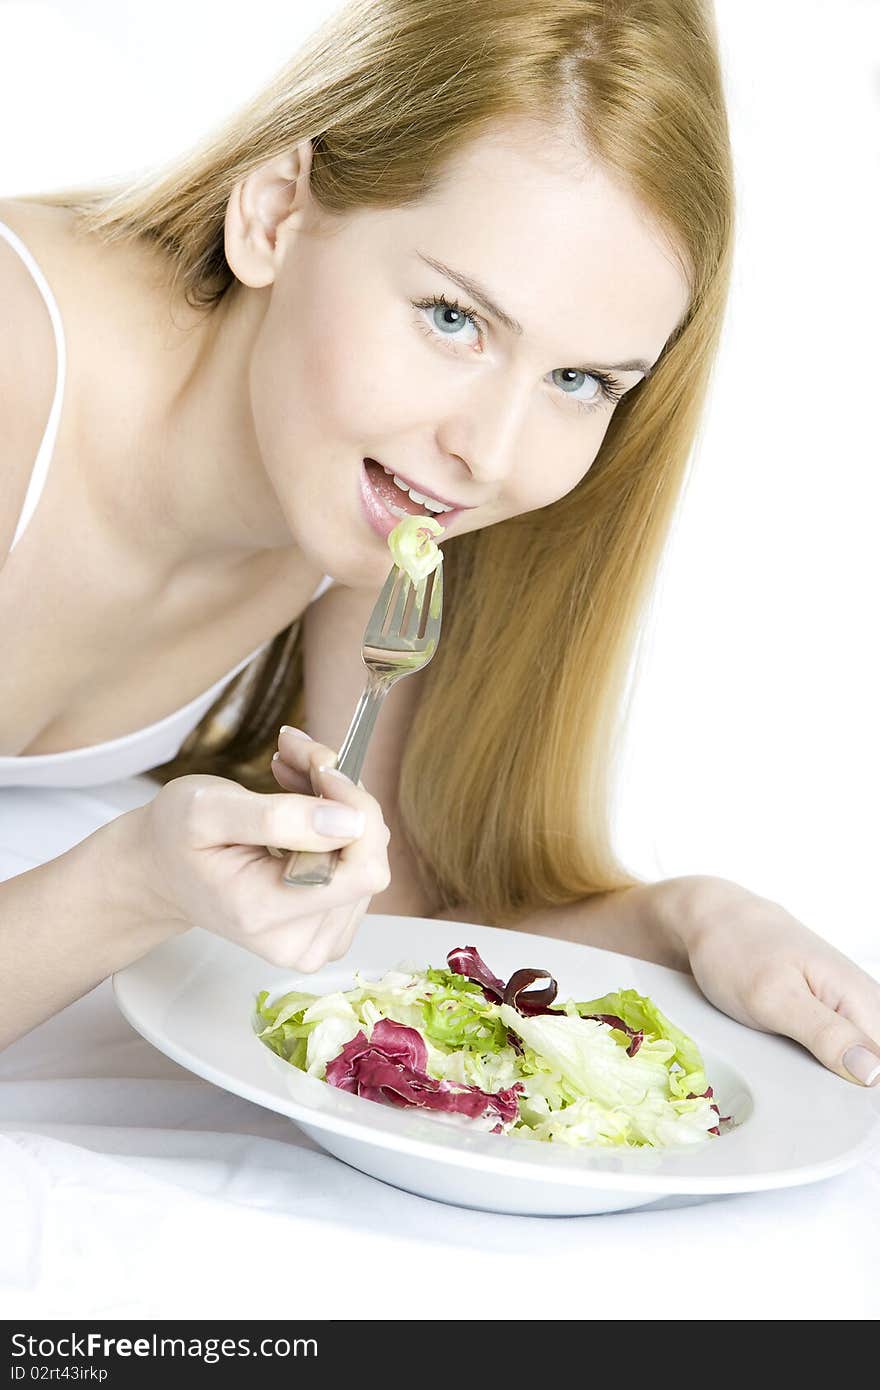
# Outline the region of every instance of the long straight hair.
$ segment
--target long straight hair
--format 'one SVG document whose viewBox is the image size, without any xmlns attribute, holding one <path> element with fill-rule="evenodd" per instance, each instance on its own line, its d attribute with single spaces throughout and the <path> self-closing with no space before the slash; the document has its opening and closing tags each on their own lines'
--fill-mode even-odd
<svg viewBox="0 0 880 1390">
<path fill-rule="evenodd" d="M 700 421 L 727 295 L 733 224 L 733 178 L 713 11 L 700 0 L 356 0 L 331 17 L 259 95 L 183 157 L 137 180 L 35 196 L 30 200 L 75 209 L 80 229 L 106 242 L 148 242 L 165 253 L 171 290 L 210 314 L 234 283 L 224 252 L 224 215 L 233 186 L 254 169 L 307 138 L 313 145 L 311 187 L 317 203 L 333 214 L 409 204 L 431 193 L 448 160 L 501 119 L 526 115 L 578 133 L 585 150 L 618 178 L 665 231 L 687 264 L 692 290 L 688 312 L 649 377 L 620 401 L 593 465 L 572 492 L 550 506 L 444 543 L 444 638 L 421 680 L 422 694 L 402 763 L 398 802 L 401 821 L 429 897 L 440 909 L 466 904 L 488 923 L 511 926 L 532 912 L 641 882 L 620 863 L 611 840 L 613 781 L 644 620 Z M 301 623 L 297 619 L 223 692 L 173 760 L 151 773 L 160 783 L 193 771 L 229 776 L 256 790 L 278 790 L 268 765 L 281 722 L 305 725 Z"/>
</svg>

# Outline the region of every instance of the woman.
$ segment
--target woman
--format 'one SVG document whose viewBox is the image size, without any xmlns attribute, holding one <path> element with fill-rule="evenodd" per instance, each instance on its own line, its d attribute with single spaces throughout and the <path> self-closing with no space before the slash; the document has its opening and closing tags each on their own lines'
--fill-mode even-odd
<svg viewBox="0 0 880 1390">
<path fill-rule="evenodd" d="M 9 445 L 17 493 L 0 504 L 0 534 L 13 545 L 0 582 L 0 618 L 9 651 L 0 776 L 7 784 L 78 785 L 150 769 L 162 790 L 58 859 L 0 885 L 3 1041 L 9 1041 L 172 933 L 200 924 L 283 966 L 311 971 L 344 954 L 367 908 L 481 921 L 574 938 L 691 970 L 707 997 L 742 1023 L 795 1037 L 840 1076 L 868 1085 L 880 1078 L 880 987 L 778 905 L 707 875 L 644 884 L 622 870 L 610 846 L 607 803 L 614 742 L 633 645 L 681 489 L 721 325 L 731 258 L 732 172 L 712 18 L 703 3 L 501 0 L 482 6 L 426 0 L 362 0 L 336 16 L 252 104 L 178 165 L 131 188 L 70 192 L 3 205 L 3 292 L 23 329 L 3 361 L 3 394 L 19 403 Z M 427 671 L 398 685 L 381 720 L 364 776 L 375 796 L 326 770 L 359 692 L 358 640 L 390 559 L 368 503 L 390 473 L 443 511 L 446 608 L 442 646 Z M 59 317 L 28 236 L 60 279 L 72 332 L 71 375 L 52 462 L 29 451 L 54 403 L 41 371 L 52 344 L 21 263 L 48 303 L 63 377 Z M 331 887 L 288 891 L 267 845 L 343 849 Z M 286 725 L 307 720 L 318 741 Z"/>
</svg>

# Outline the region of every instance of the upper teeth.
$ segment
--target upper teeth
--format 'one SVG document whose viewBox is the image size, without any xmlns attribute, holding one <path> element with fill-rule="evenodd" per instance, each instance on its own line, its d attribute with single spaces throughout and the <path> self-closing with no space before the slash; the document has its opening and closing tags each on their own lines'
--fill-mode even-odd
<svg viewBox="0 0 880 1390">
<path fill-rule="evenodd" d="M 383 472 L 392 477 L 396 485 L 411 496 L 419 505 L 424 505 L 430 511 L 445 512 L 453 510 L 454 508 L 428 496 L 421 494 L 407 484 L 398 476 L 393 474 L 391 470 L 383 466 Z"/>
</svg>

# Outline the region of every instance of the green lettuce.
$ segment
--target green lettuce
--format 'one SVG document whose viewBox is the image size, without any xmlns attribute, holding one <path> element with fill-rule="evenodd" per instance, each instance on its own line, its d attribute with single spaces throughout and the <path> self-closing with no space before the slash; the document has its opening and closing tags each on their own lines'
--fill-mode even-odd
<svg viewBox="0 0 880 1390">
<path fill-rule="evenodd" d="M 442 563 L 443 555 L 433 538 L 443 534 L 443 527 L 431 517 L 424 515 L 408 515 L 402 519 L 388 536 L 387 542 L 396 565 L 406 573 L 417 586 L 422 581 Z"/>
<path fill-rule="evenodd" d="M 696 1044 L 690 1037 L 672 1023 L 650 999 L 631 989 L 614 992 L 595 1000 L 576 1003 L 576 1009 L 581 1016 L 593 1014 L 615 1015 L 630 1027 L 645 1034 L 646 1039 L 663 1039 L 673 1044 L 674 1053 L 671 1059 L 681 1070 L 670 1072 L 670 1087 L 674 1094 L 683 1098 L 690 1093 L 701 1096 L 708 1087 L 703 1060 Z"/>
<path fill-rule="evenodd" d="M 264 1027 L 257 1029 L 257 1036 L 272 1050 L 284 1060 L 305 1070 L 308 1037 L 315 1027 L 315 1023 L 305 1024 L 302 1019 L 306 1011 L 320 996 L 296 991 L 290 992 L 282 996 L 272 1004 L 268 1004 L 269 991 L 264 990 L 258 994 L 256 1002 L 256 1018 Z"/>
<path fill-rule="evenodd" d="M 542 1066 L 526 1083 L 526 1097 L 520 1108 L 528 1118 L 534 1113 L 536 1137 L 561 1138 L 566 1142 L 623 1143 L 665 1145 L 703 1141 L 716 1118 L 707 1097 L 688 1100 L 670 1094 L 674 1046 L 667 1038 L 647 1039 L 632 1058 L 615 1042 L 608 1025 L 593 1019 L 553 1014 L 524 1017 L 507 1004 L 498 1007 L 505 1023 L 534 1051 Z M 547 1109 L 535 1103 L 535 1096 L 542 1094 L 541 1080 L 549 1071 L 549 1081 L 557 1080 L 560 1104 L 544 1090 Z M 570 1122 L 582 1128 L 569 1129 Z"/>
</svg>

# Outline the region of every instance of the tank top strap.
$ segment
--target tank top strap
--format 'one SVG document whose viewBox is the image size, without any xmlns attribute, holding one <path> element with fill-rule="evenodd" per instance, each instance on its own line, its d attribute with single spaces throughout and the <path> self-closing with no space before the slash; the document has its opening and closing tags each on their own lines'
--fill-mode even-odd
<svg viewBox="0 0 880 1390">
<path fill-rule="evenodd" d="M 46 279 L 31 252 L 12 229 L 0 220 L 0 235 L 20 257 L 32 276 L 45 302 L 53 328 L 56 351 L 56 380 L 54 396 L 46 426 L 36 458 L 12 541 L 11 550 L 15 548 L 32 517 L 43 491 L 55 445 L 62 407 L 66 375 L 66 345 L 59 308 Z"/>
</svg>

